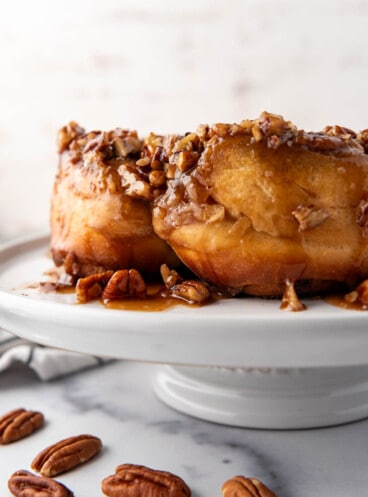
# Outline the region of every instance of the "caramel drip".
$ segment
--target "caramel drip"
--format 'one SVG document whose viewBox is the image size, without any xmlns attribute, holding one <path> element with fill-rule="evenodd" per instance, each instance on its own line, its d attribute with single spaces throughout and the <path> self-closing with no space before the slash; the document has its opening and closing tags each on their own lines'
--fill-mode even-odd
<svg viewBox="0 0 368 497">
<path fill-rule="evenodd" d="M 293 282 L 287 279 L 285 282 L 285 288 L 280 307 L 280 309 L 291 312 L 297 312 L 301 311 L 306 310 L 306 306 L 301 302 L 297 295 L 295 291 L 294 284 Z"/>
</svg>

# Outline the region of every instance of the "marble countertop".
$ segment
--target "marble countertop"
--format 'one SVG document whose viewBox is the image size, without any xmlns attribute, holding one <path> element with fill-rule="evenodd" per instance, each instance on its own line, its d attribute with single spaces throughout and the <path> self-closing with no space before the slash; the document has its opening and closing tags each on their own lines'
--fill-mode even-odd
<svg viewBox="0 0 368 497">
<path fill-rule="evenodd" d="M 0 491 L 2 495 L 10 495 L 7 489 L 7 479 L 17 469 L 29 469 L 33 458 L 43 448 L 63 438 L 83 433 L 90 433 L 100 437 L 104 445 L 104 451 L 90 462 L 56 478 L 71 488 L 76 496 L 102 495 L 100 484 L 104 477 L 114 473 L 114 469 L 118 464 L 127 463 L 141 464 L 157 469 L 168 470 L 182 477 L 190 487 L 194 497 L 221 496 L 221 485 L 227 479 L 238 474 L 259 478 L 280 497 L 339 497 L 365 494 L 368 482 L 366 467 L 368 456 L 368 420 L 331 428 L 295 431 L 250 430 L 214 424 L 196 419 L 172 410 L 157 399 L 151 387 L 152 379 L 160 366 L 126 361 L 116 361 L 102 367 L 91 369 L 50 382 L 42 382 L 25 366 L 16 365 L 0 375 L 0 403 L 2 414 L 20 406 L 42 411 L 46 418 L 46 424 L 40 431 L 27 438 L 9 445 L 0 446 L 1 459 L 0 470 Z"/>
</svg>

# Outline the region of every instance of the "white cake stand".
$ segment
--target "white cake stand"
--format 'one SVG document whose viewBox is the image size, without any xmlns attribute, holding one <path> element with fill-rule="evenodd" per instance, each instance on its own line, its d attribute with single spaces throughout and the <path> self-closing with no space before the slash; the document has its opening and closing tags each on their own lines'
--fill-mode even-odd
<svg viewBox="0 0 368 497">
<path fill-rule="evenodd" d="M 40 236 L 0 247 L 0 326 L 20 336 L 45 345 L 96 355 L 141 361 L 160 362 L 162 366 L 153 382 L 154 392 L 168 405 L 185 413 L 213 422 L 245 427 L 278 429 L 305 428 L 333 425 L 368 417 L 368 313 L 344 310 L 317 300 L 306 301 L 309 310 L 299 313 L 286 313 L 279 309 L 279 302 L 256 299 L 228 299 L 200 308 L 176 307 L 160 312 L 146 312 L 111 310 L 96 302 L 76 306 L 74 294 L 42 293 L 34 287 L 53 266 L 48 254 L 48 236 Z"/>
</svg>

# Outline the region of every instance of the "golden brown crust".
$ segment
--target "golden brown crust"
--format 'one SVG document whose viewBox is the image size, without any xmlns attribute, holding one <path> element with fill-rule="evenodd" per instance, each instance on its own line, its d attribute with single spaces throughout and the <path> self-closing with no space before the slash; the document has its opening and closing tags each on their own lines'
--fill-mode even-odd
<svg viewBox="0 0 368 497">
<path fill-rule="evenodd" d="M 350 286 L 368 275 L 368 240 L 366 236 L 368 216 L 368 158 L 366 154 L 367 132 L 356 133 L 340 126 L 328 127 L 321 133 L 306 133 L 279 116 L 263 113 L 259 119 L 233 125 L 217 124 L 211 127 L 203 126 L 195 133 L 163 140 L 163 149 L 168 161 L 162 166 L 167 176 L 167 190 L 154 200 L 153 223 L 156 233 L 168 242 L 186 265 L 199 276 L 219 287 L 230 291 L 269 296 L 283 294 L 286 279 L 297 283 L 295 288 L 302 288 L 304 293 L 324 291 L 339 285 Z"/>
</svg>

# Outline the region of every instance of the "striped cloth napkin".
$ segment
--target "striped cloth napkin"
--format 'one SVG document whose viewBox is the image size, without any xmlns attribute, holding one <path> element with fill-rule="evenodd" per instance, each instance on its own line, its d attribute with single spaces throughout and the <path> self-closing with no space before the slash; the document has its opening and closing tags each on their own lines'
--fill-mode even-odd
<svg viewBox="0 0 368 497">
<path fill-rule="evenodd" d="M 75 352 L 71 352 L 40 345 L 18 337 L 6 331 L 0 329 L 0 373 L 8 368 L 15 363 L 23 363 L 35 371 L 40 379 L 46 381 L 54 379 L 92 367 L 100 366 L 112 360 L 95 356 L 87 355 Z"/>
</svg>

